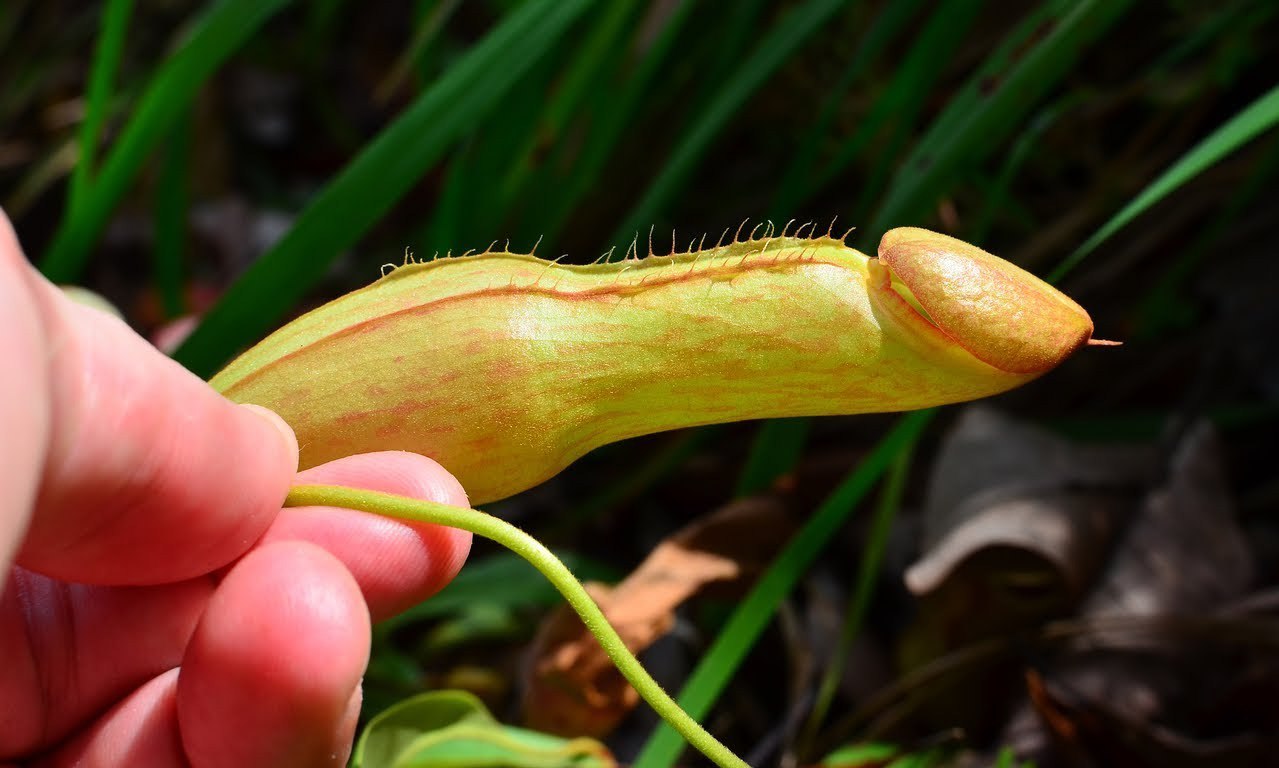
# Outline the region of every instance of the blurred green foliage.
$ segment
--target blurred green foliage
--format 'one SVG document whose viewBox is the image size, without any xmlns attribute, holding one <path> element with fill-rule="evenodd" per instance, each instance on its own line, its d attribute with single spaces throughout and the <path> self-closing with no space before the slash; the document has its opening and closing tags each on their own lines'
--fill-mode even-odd
<svg viewBox="0 0 1279 768">
<path fill-rule="evenodd" d="M 33 257 L 53 280 L 113 285 L 126 307 L 141 294 L 158 297 L 161 321 L 193 308 L 191 285 L 213 273 L 217 298 L 175 357 L 203 377 L 307 304 L 368 281 L 408 246 L 419 256 L 483 248 L 494 241 L 587 262 L 607 250 L 684 248 L 761 218 L 864 226 L 852 238 L 870 251 L 885 228 L 909 223 L 947 231 L 1043 273 L 1055 264 L 1068 292 L 1082 293 L 1104 336 L 1138 337 L 1110 372 L 1111 387 L 1098 397 L 1036 395 L 1046 416 L 1067 420 L 1106 408 L 1175 409 L 1204 384 L 1190 344 L 1221 315 L 1218 296 L 1199 292 L 1198 270 L 1225 252 L 1246 272 L 1279 226 L 1263 213 L 1275 190 L 1279 93 L 1274 86 L 1277 5 L 1239 0 L 1210 3 L 1111 0 L 842 2 L 831 0 L 773 2 L 431 1 L 370 7 L 342 1 L 228 0 L 201 5 L 111 0 L 63 18 L 32 0 L 0 5 L 0 123 L 9 128 L 0 150 L 0 193 Z M 892 459 L 913 444 L 927 416 L 901 424 L 823 508 L 729 622 L 685 692 L 696 716 L 709 709 L 783 598 Z M 232 196 L 254 210 L 283 210 L 289 225 L 243 269 L 206 257 L 191 227 L 193 210 L 214 196 Z M 803 456 L 809 425 L 799 421 L 764 426 L 736 486 L 742 494 L 762 490 Z M 151 228 L 150 257 L 127 290 L 110 280 L 108 227 L 131 216 Z M 1273 420 L 1275 391 L 1260 375 L 1195 406 Z M 582 504 L 595 516 L 641 494 L 688 453 L 682 442 L 644 471 Z M 286 82 L 284 105 L 236 105 L 254 77 Z M 642 753 L 640 768 L 669 767 L 680 745 L 664 732 Z M 283 109 L 284 140 L 271 142 L 247 128 L 261 110 Z M 1059 392 L 1087 390 L 1101 364 L 1085 361 L 1069 365 Z M 1183 372 L 1154 389 L 1144 370 Z"/>
</svg>

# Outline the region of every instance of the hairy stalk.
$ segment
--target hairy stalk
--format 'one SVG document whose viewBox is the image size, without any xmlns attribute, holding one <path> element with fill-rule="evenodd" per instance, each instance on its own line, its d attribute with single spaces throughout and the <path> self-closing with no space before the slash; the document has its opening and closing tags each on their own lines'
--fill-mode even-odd
<svg viewBox="0 0 1279 768">
<path fill-rule="evenodd" d="M 524 558 L 542 573 L 572 606 L 626 679 L 657 713 L 692 745 L 721 768 L 750 768 L 747 764 L 705 730 L 678 705 L 647 672 L 627 647 L 596 604 L 566 566 L 538 541 L 517 527 L 481 511 L 377 492 L 325 485 L 298 485 L 290 490 L 284 506 L 333 506 L 418 522 L 426 522 L 461 529 L 497 542 Z"/>
</svg>

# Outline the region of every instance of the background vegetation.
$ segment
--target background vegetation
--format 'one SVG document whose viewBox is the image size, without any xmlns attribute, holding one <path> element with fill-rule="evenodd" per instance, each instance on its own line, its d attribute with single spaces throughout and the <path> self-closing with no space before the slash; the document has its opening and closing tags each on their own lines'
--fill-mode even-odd
<svg viewBox="0 0 1279 768">
<path fill-rule="evenodd" d="M 422 0 L 414 3 L 110 0 L 99 5 L 8 0 L 0 13 L 0 197 L 32 259 L 55 281 L 82 283 L 110 297 L 139 331 L 169 344 L 179 317 L 200 319 L 172 354 L 202 376 L 294 314 L 376 277 L 381 264 L 501 243 L 584 262 L 651 236 L 658 252 L 751 220 L 858 226 L 848 240 L 868 252 L 891 226 L 922 225 L 962 237 L 1057 282 L 1094 314 L 1099 336 L 1124 340 L 1122 349 L 1084 352 L 1045 379 L 999 399 L 997 407 L 1079 439 L 1141 441 L 1170 450 L 1187 425 L 1206 418 L 1220 430 L 1232 497 L 1259 564 L 1251 589 L 1273 585 L 1277 535 L 1273 443 L 1279 387 L 1276 194 L 1279 29 L 1274 3 L 974 0 L 655 2 Z M 680 612 L 681 640 L 667 642 L 667 679 L 691 708 L 747 756 L 808 762 L 867 735 L 863 720 L 841 729 L 836 720 L 869 702 L 832 673 L 868 621 L 887 655 L 901 654 L 899 628 L 920 608 L 900 593 L 900 564 L 922 545 L 909 535 L 938 443 L 955 413 L 742 425 L 637 440 L 596 452 L 548 485 L 493 508 L 566 552 L 584 573 L 616 578 L 633 568 L 663 535 L 735 497 L 770 491 L 793 503 L 798 532 L 751 590 Z M 381 631 L 368 685 L 368 714 L 425 687 L 468 687 L 483 694 L 501 719 L 514 719 L 520 654 L 553 597 L 480 545 L 470 573 L 452 591 Z M 638 713 L 610 737 L 616 754 L 645 768 L 672 765 L 681 745 Z M 786 621 L 813 608 L 819 587 L 849 620 L 829 637 L 798 642 Z M 892 737 L 907 752 L 952 742 L 944 722 L 903 715 Z M 981 751 L 999 746 L 990 729 L 967 728 L 961 741 Z M 885 472 L 892 478 L 873 516 L 868 499 Z M 973 706 L 1006 707 L 1004 697 L 969 695 Z"/>
</svg>

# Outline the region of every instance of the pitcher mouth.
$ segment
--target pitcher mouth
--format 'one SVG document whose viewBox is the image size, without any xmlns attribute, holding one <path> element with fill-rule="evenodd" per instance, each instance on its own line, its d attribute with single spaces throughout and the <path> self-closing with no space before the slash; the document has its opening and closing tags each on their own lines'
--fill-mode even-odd
<svg viewBox="0 0 1279 768">
<path fill-rule="evenodd" d="M 929 314 L 927 310 L 902 279 L 888 266 L 880 261 L 888 275 L 888 287 L 903 300 L 930 325 L 942 330 Z"/>
<path fill-rule="evenodd" d="M 1093 323 L 1087 312 L 1064 294 L 1032 274 L 963 241 L 923 229 L 899 228 L 885 233 L 871 270 L 872 290 L 889 291 L 924 322 L 982 362 L 1013 374 L 1036 375 L 1051 369 L 1084 345 L 1110 346 L 1117 343 L 1092 339 Z"/>
</svg>

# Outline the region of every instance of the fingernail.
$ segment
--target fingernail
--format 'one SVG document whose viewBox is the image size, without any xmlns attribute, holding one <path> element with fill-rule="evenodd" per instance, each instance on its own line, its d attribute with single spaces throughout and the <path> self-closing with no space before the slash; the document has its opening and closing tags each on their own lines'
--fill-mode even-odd
<svg viewBox="0 0 1279 768">
<path fill-rule="evenodd" d="M 334 751 L 335 765 L 344 765 L 348 762 L 353 745 L 358 725 L 363 700 L 362 689 L 362 682 L 357 682 L 356 687 L 348 701 L 342 719 L 334 733 L 336 741 Z"/>
<path fill-rule="evenodd" d="M 240 406 L 256 414 L 271 424 L 284 438 L 289 448 L 290 454 L 296 466 L 298 451 L 298 445 L 296 435 L 290 426 L 275 412 L 265 407 L 254 404 L 245 403 Z"/>
</svg>

